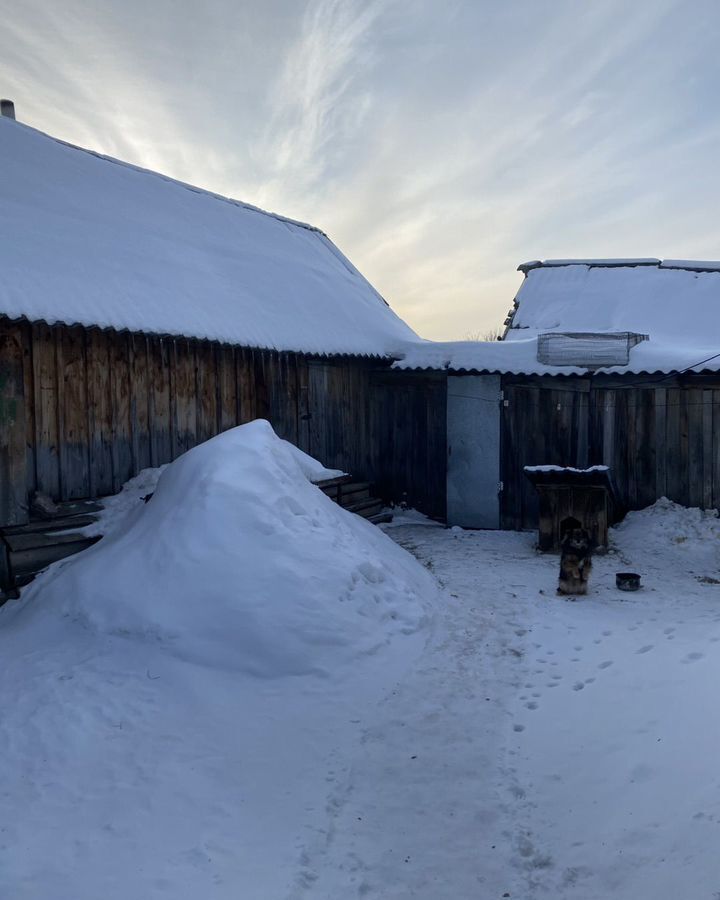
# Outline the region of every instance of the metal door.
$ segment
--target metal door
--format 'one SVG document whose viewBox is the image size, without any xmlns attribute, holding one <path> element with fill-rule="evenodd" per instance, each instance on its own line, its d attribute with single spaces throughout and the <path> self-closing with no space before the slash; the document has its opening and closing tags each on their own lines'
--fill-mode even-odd
<svg viewBox="0 0 720 900">
<path fill-rule="evenodd" d="M 500 426 L 501 384 L 499 375 L 448 376 L 447 422 L 448 457 L 447 476 L 447 524 L 476 528 L 498 529 L 500 525 L 499 491 L 500 487 Z"/>
</svg>

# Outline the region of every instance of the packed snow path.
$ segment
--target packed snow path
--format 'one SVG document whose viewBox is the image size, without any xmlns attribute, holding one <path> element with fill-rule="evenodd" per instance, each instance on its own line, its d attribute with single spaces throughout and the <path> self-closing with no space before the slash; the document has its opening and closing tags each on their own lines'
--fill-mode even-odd
<svg viewBox="0 0 720 900">
<path fill-rule="evenodd" d="M 305 891 L 296 890 L 295 897 L 462 898 L 572 898 L 576 900 L 670 900 L 720 897 L 720 769 L 716 760 L 720 739 L 717 692 L 720 669 L 720 524 L 717 517 L 663 503 L 634 516 L 616 532 L 617 552 L 596 560 L 590 596 L 573 603 L 556 596 L 557 556 L 536 554 L 533 535 L 451 530 L 415 526 L 393 529 L 393 536 L 430 566 L 445 587 L 447 606 L 436 616 L 434 633 L 418 663 L 379 706 L 341 780 L 328 799 L 327 831 L 303 855 Z M 614 573 L 630 568 L 642 572 L 644 589 L 633 595 L 615 589 Z"/>
</svg>

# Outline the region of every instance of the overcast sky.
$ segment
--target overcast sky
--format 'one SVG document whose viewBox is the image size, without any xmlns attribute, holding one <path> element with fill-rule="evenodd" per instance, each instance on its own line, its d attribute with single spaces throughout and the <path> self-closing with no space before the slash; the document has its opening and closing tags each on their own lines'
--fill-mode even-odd
<svg viewBox="0 0 720 900">
<path fill-rule="evenodd" d="M 720 259 L 720 0 L 217 0 L 0 0 L 0 95 L 15 100 L 19 119 L 51 134 L 322 227 L 421 336 L 453 340 L 499 326 L 522 279 L 515 267 L 528 258 L 642 256 Z"/>
</svg>

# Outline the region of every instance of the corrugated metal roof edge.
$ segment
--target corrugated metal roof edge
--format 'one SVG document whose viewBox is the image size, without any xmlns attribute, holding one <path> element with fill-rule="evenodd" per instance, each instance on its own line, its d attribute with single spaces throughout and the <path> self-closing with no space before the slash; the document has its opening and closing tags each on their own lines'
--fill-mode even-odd
<svg viewBox="0 0 720 900">
<path fill-rule="evenodd" d="M 443 372 L 450 374 L 488 374 L 563 377 L 594 376 L 594 375 L 665 376 L 676 374 L 717 374 L 720 370 L 720 362 L 715 368 L 709 367 L 698 370 L 692 368 L 679 370 L 675 369 L 659 369 L 655 370 L 623 368 L 621 372 L 613 368 L 592 369 L 565 368 L 561 371 L 543 371 L 508 368 L 454 368 L 447 366 L 442 367 L 424 366 L 408 366 L 398 365 L 399 360 L 393 364 L 392 368 L 398 371 L 426 372 L 424 371 Z"/>
<path fill-rule="evenodd" d="M 320 352 L 303 350 L 292 348 L 280 348 L 272 346 L 253 345 L 207 337 L 168 332 L 137 331 L 126 328 L 119 329 L 108 326 L 78 322 L 69 323 L 59 319 L 51 322 L 45 319 L 31 319 L 27 316 L 11 317 L 0 312 L 0 324 L 4 323 L 17 324 L 23 323 L 44 325 L 51 328 L 57 327 L 82 328 L 87 331 L 97 331 L 122 335 L 129 334 L 172 340 L 191 340 L 203 343 L 210 343 L 233 347 L 241 347 L 249 350 L 282 353 L 291 353 L 301 356 L 320 359 L 339 358 L 355 358 L 385 360 L 389 362 L 396 361 L 400 358 L 397 353 L 371 353 L 343 351 L 339 352 Z"/>
</svg>

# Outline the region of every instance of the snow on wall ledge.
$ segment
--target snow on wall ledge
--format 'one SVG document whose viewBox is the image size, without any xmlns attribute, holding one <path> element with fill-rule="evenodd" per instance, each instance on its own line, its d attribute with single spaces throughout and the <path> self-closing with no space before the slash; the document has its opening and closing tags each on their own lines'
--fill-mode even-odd
<svg viewBox="0 0 720 900">
<path fill-rule="evenodd" d="M 190 337 L 263 348 L 319 354 L 394 355 L 398 344 L 418 338 L 322 232 L 304 225 L 61 142 L 10 119 L 0 117 L 0 316 Z"/>
</svg>

